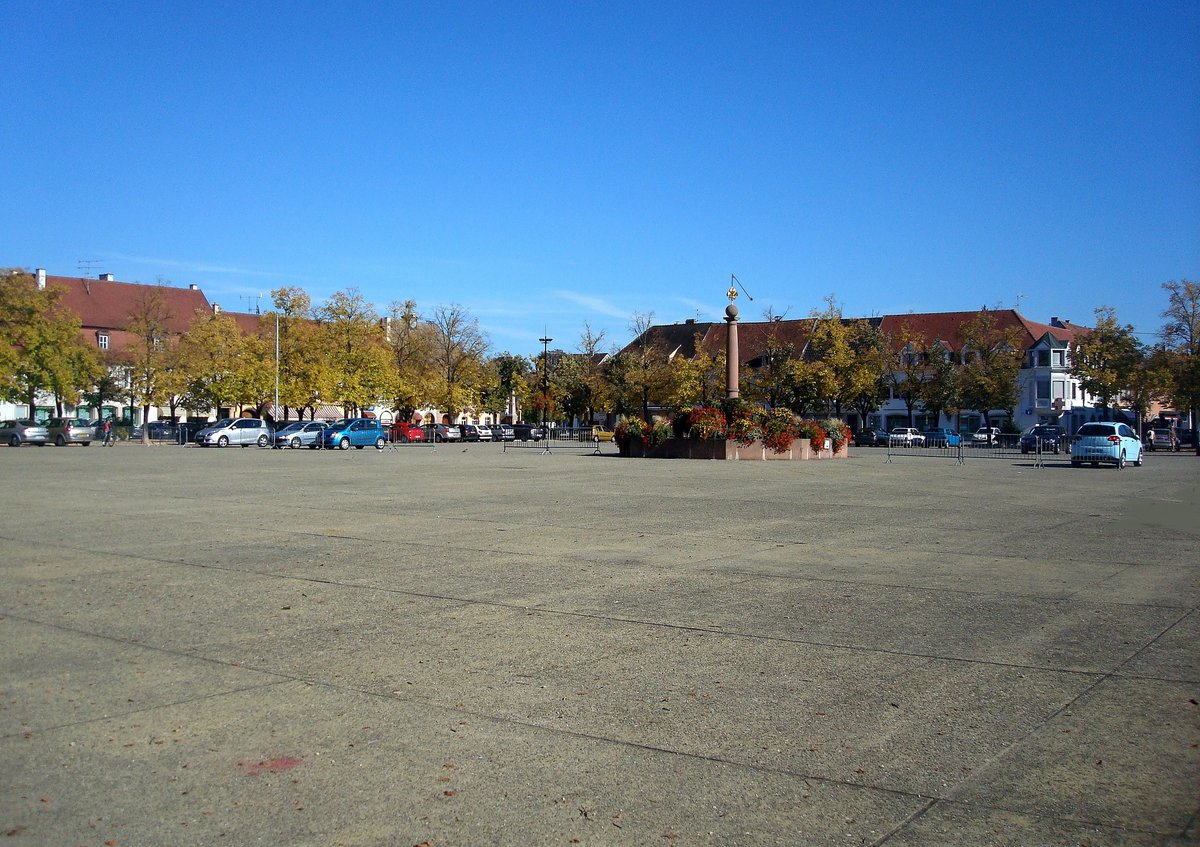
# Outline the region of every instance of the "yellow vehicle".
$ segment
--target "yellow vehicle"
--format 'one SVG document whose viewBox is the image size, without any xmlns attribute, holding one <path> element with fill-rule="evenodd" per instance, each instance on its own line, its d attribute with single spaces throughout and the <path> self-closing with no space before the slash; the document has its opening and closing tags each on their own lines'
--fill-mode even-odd
<svg viewBox="0 0 1200 847">
<path fill-rule="evenodd" d="M 612 431 L 606 430 L 603 426 L 597 425 L 592 426 L 592 432 L 593 438 L 603 442 L 612 441 L 614 435 Z"/>
</svg>

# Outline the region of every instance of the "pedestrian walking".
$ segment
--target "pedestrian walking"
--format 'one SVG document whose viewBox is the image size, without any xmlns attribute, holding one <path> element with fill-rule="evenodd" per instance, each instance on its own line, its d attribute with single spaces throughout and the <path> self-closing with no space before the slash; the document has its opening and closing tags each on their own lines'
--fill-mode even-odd
<svg viewBox="0 0 1200 847">
<path fill-rule="evenodd" d="M 111 419 L 105 419 L 103 426 L 103 446 L 112 446 L 112 428 Z"/>
</svg>

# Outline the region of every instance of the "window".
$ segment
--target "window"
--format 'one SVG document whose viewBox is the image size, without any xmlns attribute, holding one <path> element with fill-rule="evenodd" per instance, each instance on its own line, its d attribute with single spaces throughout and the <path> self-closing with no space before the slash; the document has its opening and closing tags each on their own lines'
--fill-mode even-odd
<svg viewBox="0 0 1200 847">
<path fill-rule="evenodd" d="M 1052 350 L 1052 362 L 1055 367 L 1063 367 L 1065 362 L 1065 350 Z"/>
<path fill-rule="evenodd" d="M 1036 399 L 1043 400 L 1041 399 L 1049 400 L 1051 395 L 1050 396 L 1051 385 L 1048 377 L 1044 378 L 1040 377 L 1036 380 Z"/>
<path fill-rule="evenodd" d="M 109 335 L 106 333 L 98 333 L 98 347 L 102 350 L 109 350 Z"/>
<path fill-rule="evenodd" d="M 1040 349 L 1035 351 L 1036 355 L 1036 359 L 1035 366 L 1040 367 L 1046 367 L 1050 366 L 1050 350 L 1046 349 Z"/>
</svg>

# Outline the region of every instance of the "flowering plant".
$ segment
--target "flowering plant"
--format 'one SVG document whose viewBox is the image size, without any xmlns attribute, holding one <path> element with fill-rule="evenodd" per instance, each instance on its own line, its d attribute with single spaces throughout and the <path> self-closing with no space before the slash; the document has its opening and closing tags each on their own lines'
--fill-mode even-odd
<svg viewBox="0 0 1200 847">
<path fill-rule="evenodd" d="M 790 449 L 796 436 L 796 428 L 792 413 L 787 408 L 776 408 L 764 413 L 762 417 L 762 440 L 764 445 L 776 453 L 784 453 Z"/>
<path fill-rule="evenodd" d="M 614 431 L 614 438 L 620 447 L 625 448 L 634 440 L 646 444 L 648 439 L 649 425 L 643 420 L 639 418 L 626 418 L 618 423 Z"/>
<path fill-rule="evenodd" d="M 797 437 L 808 438 L 814 451 L 819 451 L 823 448 L 824 442 L 827 436 L 827 432 L 821 424 L 813 420 L 806 419 L 799 422 L 796 428 Z"/>
<path fill-rule="evenodd" d="M 748 446 L 761 436 L 761 428 L 755 416 L 751 415 L 735 417 L 729 421 L 727 428 L 727 437 L 734 439 L 740 446 Z"/>
<path fill-rule="evenodd" d="M 689 416 L 689 425 L 694 437 L 702 439 L 719 438 L 725 438 L 728 424 L 724 414 L 716 408 L 702 406 L 692 409 Z"/>
<path fill-rule="evenodd" d="M 660 419 L 654 421 L 647 432 L 643 437 L 644 442 L 653 447 L 663 443 L 672 437 L 674 433 L 671 423 L 665 420 Z"/>
<path fill-rule="evenodd" d="M 836 452 L 849 440 L 849 433 L 848 428 L 844 422 L 834 418 L 830 418 L 820 423 L 826 431 L 828 439 L 830 439 L 833 451 Z"/>
</svg>

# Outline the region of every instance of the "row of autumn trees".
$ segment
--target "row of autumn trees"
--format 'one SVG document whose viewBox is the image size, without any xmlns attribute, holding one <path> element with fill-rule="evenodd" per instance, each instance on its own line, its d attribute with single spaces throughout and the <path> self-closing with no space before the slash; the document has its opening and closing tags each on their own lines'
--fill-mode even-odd
<svg viewBox="0 0 1200 847">
<path fill-rule="evenodd" d="M 172 315 L 161 286 L 142 286 L 113 349 L 104 352 L 82 336 L 80 318 L 62 305 L 63 290 L 52 286 L 40 290 L 27 272 L 12 270 L 0 272 L 0 397 L 34 408 L 38 397 L 53 396 L 59 415 L 65 405 L 101 408 L 114 402 L 142 407 L 145 420 L 151 407 L 167 408 L 173 418 L 183 411 L 205 413 L 220 407 L 252 408 L 261 415 L 276 391 L 276 320 L 278 316 L 279 405 L 312 417 L 319 405 L 339 406 L 349 415 L 383 401 L 407 416 L 419 407 L 432 406 L 452 413 L 466 408 L 502 413 L 507 397 L 533 368 L 527 359 L 506 354 L 488 359 L 486 340 L 476 322 L 460 305 L 438 307 L 427 318 L 418 314 L 414 302 L 393 303 L 382 317 L 355 289 L 337 292 L 318 306 L 299 288 L 283 287 L 270 294 L 276 311 L 260 316 L 256 332 L 247 333 L 230 314 L 202 312 L 185 318 L 190 328 L 178 335 L 168 329 L 180 316 Z"/>
<path fill-rule="evenodd" d="M 423 316 L 412 301 L 393 302 L 382 315 L 355 289 L 341 290 L 316 306 L 301 288 L 283 287 L 270 293 L 274 310 L 259 318 L 258 332 L 246 333 L 228 314 L 196 314 L 181 336 L 167 331 L 172 318 L 159 286 L 142 286 L 125 327 L 125 343 L 105 354 L 81 336 L 79 318 L 61 306 L 62 291 L 52 286 L 40 291 L 26 272 L 0 272 L 0 397 L 34 407 L 36 396 L 54 396 L 60 415 L 64 404 L 100 408 L 113 402 L 169 408 L 171 415 L 237 405 L 262 413 L 274 397 L 276 320 L 278 316 L 280 405 L 310 418 L 320 405 L 340 406 L 348 416 L 367 406 L 390 405 L 401 418 L 432 406 L 454 417 L 461 411 L 502 415 L 512 394 L 531 418 L 594 420 L 610 412 L 650 418 L 651 410 L 719 404 L 725 395 L 726 355 L 698 348 L 695 358 L 672 357 L 653 330 L 653 315 L 637 315 L 631 328 L 636 340 L 620 353 L 604 356 L 604 334 L 585 326 L 572 354 L 552 350 L 548 361 L 507 353 L 491 356 L 476 319 L 459 305 L 442 306 Z M 876 322 L 844 319 L 831 295 L 822 310 L 813 312 L 801 350 L 781 332 L 769 330 L 758 368 L 743 370 L 741 397 L 774 408 L 788 408 L 800 416 L 858 414 L 863 421 L 892 395 L 904 401 L 911 420 L 916 409 L 941 416 L 974 409 L 987 418 L 995 409 L 1011 414 L 1017 402 L 1018 375 L 1026 350 L 1017 328 L 1004 326 L 993 311 L 982 310 L 958 329 L 957 348 L 967 355 L 949 355 L 938 341 L 902 326 L 895 338 L 885 336 Z M 1096 327 L 1071 344 L 1072 367 L 1085 389 L 1107 407 L 1120 401 L 1142 416 L 1154 401 L 1194 411 L 1200 391 L 1200 286 L 1185 280 L 1163 284 L 1168 300 L 1159 344 L 1146 346 L 1107 306 L 1097 310 Z"/>
<path fill-rule="evenodd" d="M 822 309 L 811 313 L 804 343 L 799 347 L 781 330 L 782 324 L 769 314 L 765 349 L 756 367 L 741 375 L 740 397 L 770 408 L 787 408 L 802 418 L 818 415 L 841 417 L 853 411 L 864 421 L 888 399 L 889 391 L 905 402 L 911 420 L 917 407 L 939 416 L 974 408 L 986 416 L 995 409 L 1011 411 L 1016 402 L 1017 378 L 1024 350 L 1017 332 L 1002 327 L 993 313 L 985 310 L 959 328 L 959 342 L 973 353 L 967 357 L 950 356 L 936 340 L 904 327 L 896 338 L 887 336 L 873 320 L 844 318 L 832 295 Z M 633 386 L 641 391 L 618 391 L 616 410 L 648 418 L 651 407 L 717 406 L 725 396 L 725 353 L 711 355 L 701 350 L 694 359 L 666 361 L 664 351 L 655 348 L 655 335 L 636 323 L 637 341 L 611 367 L 614 386 Z"/>
</svg>

